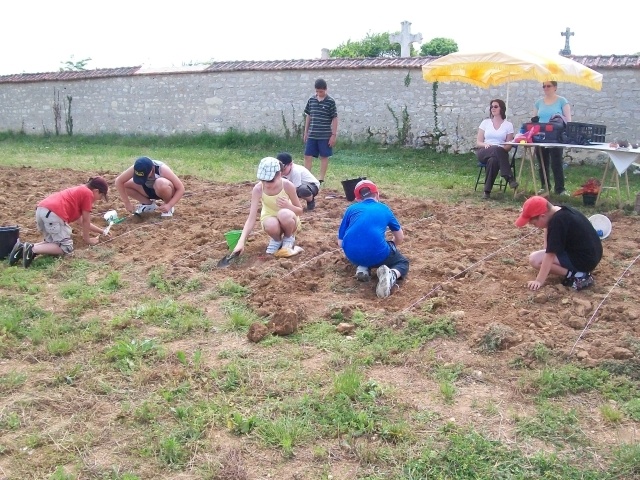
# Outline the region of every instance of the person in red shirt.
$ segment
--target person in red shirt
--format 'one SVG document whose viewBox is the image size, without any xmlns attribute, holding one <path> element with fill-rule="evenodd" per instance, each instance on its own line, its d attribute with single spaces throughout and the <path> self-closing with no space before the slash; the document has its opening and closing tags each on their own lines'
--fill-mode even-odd
<svg viewBox="0 0 640 480">
<path fill-rule="evenodd" d="M 94 203 L 102 197 L 107 201 L 108 187 L 107 182 L 101 177 L 92 177 L 86 184 L 66 189 L 55 193 L 47 197 L 38 203 L 36 211 L 36 223 L 39 231 L 44 234 L 44 241 L 35 244 L 27 242 L 23 243 L 18 239 L 9 256 L 9 264 L 14 265 L 21 259 L 25 269 L 30 266 L 35 256 L 40 254 L 55 255 L 62 255 L 71 254 L 74 248 L 71 236 L 72 230 L 70 223 L 80 221 L 83 240 L 90 245 L 97 245 L 100 237 L 90 237 L 91 233 L 102 234 L 104 229 L 91 223 L 91 212 Z"/>
</svg>

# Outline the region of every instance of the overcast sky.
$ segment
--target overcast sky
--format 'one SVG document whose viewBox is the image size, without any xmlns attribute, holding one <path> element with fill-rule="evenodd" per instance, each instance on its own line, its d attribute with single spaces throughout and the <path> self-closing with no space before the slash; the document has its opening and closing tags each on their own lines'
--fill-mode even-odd
<svg viewBox="0 0 640 480">
<path fill-rule="evenodd" d="M 390 1 L 328 0 L 256 0 L 232 1 L 182 0 L 178 2 L 135 0 L 88 1 L 84 0 L 9 0 L 2 5 L 3 26 L 0 30 L 0 75 L 58 71 L 64 61 L 91 58 L 88 69 L 142 66 L 152 68 L 179 66 L 191 62 L 246 60 L 282 60 L 319 58 L 322 48 L 334 48 L 350 39 L 354 41 L 363 39 L 367 33 L 398 32 L 404 19 L 412 23 L 412 33 L 422 33 L 423 44 L 435 37 L 451 38 L 458 43 L 460 51 L 491 51 L 512 46 L 545 53 L 556 53 L 563 48 L 565 39 L 560 33 L 568 27 L 576 33 L 571 39 L 571 52 L 578 55 L 629 54 L 640 52 L 640 37 L 637 33 L 640 7 L 634 1 L 610 0 L 603 3 L 590 0 L 541 0 L 512 2 L 409 0 Z"/>
</svg>

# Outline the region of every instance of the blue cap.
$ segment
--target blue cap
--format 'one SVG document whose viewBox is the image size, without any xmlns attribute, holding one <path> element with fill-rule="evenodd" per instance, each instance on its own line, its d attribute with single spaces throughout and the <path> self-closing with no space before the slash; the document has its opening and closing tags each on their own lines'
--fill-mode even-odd
<svg viewBox="0 0 640 480">
<path fill-rule="evenodd" d="M 133 178 L 134 183 L 140 185 L 145 185 L 146 181 L 154 167 L 153 161 L 147 157 L 141 157 L 136 160 L 134 165 L 134 169 Z"/>
</svg>

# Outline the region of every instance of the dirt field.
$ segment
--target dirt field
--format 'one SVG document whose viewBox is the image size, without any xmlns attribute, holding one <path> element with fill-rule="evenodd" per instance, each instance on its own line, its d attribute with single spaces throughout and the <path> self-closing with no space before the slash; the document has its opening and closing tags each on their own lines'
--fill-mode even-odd
<svg viewBox="0 0 640 480">
<path fill-rule="evenodd" d="M 289 259 L 276 259 L 264 253 L 267 237 L 257 226 L 243 255 L 237 263 L 224 270 L 211 270 L 212 283 L 229 277 L 253 290 L 251 305 L 264 315 L 276 312 L 282 307 L 298 309 L 301 317 L 328 317 L 337 309 L 357 309 L 381 312 L 391 322 L 397 322 L 403 315 L 431 304 L 441 312 L 462 311 L 466 314 L 458 323 L 461 332 L 472 346 L 491 324 L 497 322 L 514 330 L 509 349 L 515 351 L 532 342 L 542 341 L 555 352 L 569 352 L 586 322 L 598 308 L 591 327 L 574 351 L 585 363 L 591 364 L 603 359 L 626 358 L 629 347 L 626 339 L 640 337 L 640 304 L 634 300 L 640 293 L 637 262 L 627 269 L 640 250 L 640 223 L 636 216 L 626 216 L 620 211 L 605 212 L 613 222 L 612 233 L 604 242 L 604 258 L 595 272 L 596 287 L 578 293 L 561 285 L 553 276 L 539 292 L 530 292 L 523 285 L 536 274 L 527 264 L 527 254 L 541 247 L 542 233 L 530 227 L 519 229 L 512 225 L 519 212 L 513 208 L 495 208 L 495 203 L 472 202 L 446 205 L 424 200 L 381 197 L 395 212 L 405 231 L 406 241 L 400 249 L 411 261 L 410 273 L 390 298 L 382 300 L 375 296 L 374 283 L 361 283 L 354 280 L 354 270 L 337 246 L 335 239 L 343 211 L 349 204 L 342 192 L 322 190 L 315 211 L 303 214 L 303 227 L 296 240 L 305 252 Z M 176 278 L 188 278 L 200 270 L 205 262 L 213 263 L 226 254 L 224 232 L 242 228 L 248 209 L 251 184 L 222 185 L 186 178 L 187 193 L 178 205 L 173 219 L 160 219 L 159 214 L 146 214 L 143 219 L 133 216 L 113 227 L 111 237 L 104 245 L 117 251 L 112 260 L 114 270 L 124 267 L 135 277 L 145 278 L 151 268 L 162 265 Z M 40 173 L 35 177 L 25 175 L 24 169 L 1 169 L 0 224 L 20 226 L 22 240 L 39 241 L 39 234 L 34 227 L 33 212 L 36 202 L 51 192 L 86 181 L 90 174 L 70 170 Z M 95 224 L 105 224 L 101 214 L 115 208 L 122 217 L 126 212 L 114 189 L 108 203 L 100 202 L 95 207 Z M 74 239 L 78 252 L 86 249 L 78 234 Z M 274 273 L 266 282 L 260 278 L 265 269 Z M 131 258 L 141 256 L 149 259 L 132 264 Z M 112 186 L 114 175 L 105 174 Z"/>
<path fill-rule="evenodd" d="M 399 249 L 411 260 L 410 273 L 388 299 L 377 299 L 374 284 L 355 281 L 355 267 L 349 264 L 336 243 L 338 224 L 348 203 L 341 191 L 324 189 L 318 198 L 316 210 L 303 214 L 303 225 L 296 242 L 305 249 L 300 255 L 280 260 L 264 253 L 268 237 L 256 227 L 243 256 L 227 269 L 215 269 L 215 263 L 227 253 L 224 232 L 242 228 L 248 209 L 251 183 L 232 185 L 211 183 L 184 177 L 187 190 L 172 219 L 161 219 L 158 213 L 147 214 L 142 218 L 131 216 L 111 229 L 111 237 L 99 246 L 88 248 L 75 231 L 76 255 L 91 260 L 108 261 L 113 269 L 122 271 L 128 281 L 143 288 L 151 270 L 160 266 L 174 279 L 188 279 L 207 270 L 207 288 L 212 288 L 228 277 L 252 290 L 248 302 L 260 316 L 276 318 L 283 309 L 295 310 L 301 330 L 307 321 L 322 319 L 330 321 L 341 311 L 347 322 L 355 309 L 379 317 L 384 323 L 401 327 L 407 316 L 417 312 L 454 313 L 458 333 L 455 342 L 440 340 L 432 347 L 444 361 L 463 362 L 467 367 L 498 376 L 515 357 L 526 357 L 536 343 L 543 342 L 554 355 L 568 355 L 589 319 L 593 322 L 575 348 L 574 357 L 585 365 L 632 360 L 636 351 L 631 343 L 640 338 L 640 262 L 633 263 L 640 250 L 640 223 L 637 216 L 628 216 L 619 211 L 604 212 L 613 222 L 612 234 L 604 242 L 604 258 L 594 274 L 596 287 L 578 292 L 562 286 L 555 276 L 538 292 L 527 291 L 524 284 L 536 276 L 526 261 L 530 251 L 541 248 L 542 233 L 530 227 L 519 229 L 513 223 L 519 213 L 516 208 L 504 208 L 497 200 L 483 203 L 478 199 L 455 204 L 442 204 L 426 199 L 382 198 L 394 211 L 405 231 L 406 241 Z M 51 192 L 85 182 L 91 174 L 69 170 L 32 173 L 24 169 L 4 168 L 0 170 L 0 225 L 20 225 L 22 241 L 41 241 L 32 216 L 37 202 Z M 407 401 L 419 402 L 423 393 L 413 379 L 380 367 L 377 372 L 384 380 L 406 390 Z M 126 212 L 113 188 L 108 202 L 96 203 L 94 224 L 105 225 L 102 214 L 115 208 L 122 217 Z M 491 356 L 475 354 L 487 332 L 501 332 L 500 352 Z M 463 393 L 471 398 L 488 387 L 480 385 Z M 128 295 L 117 308 L 125 308 L 136 301 Z M 109 184 L 113 186 L 114 174 L 105 173 Z M 113 253 L 108 257 L 103 254 L 106 248 Z M 209 312 L 208 304 L 199 305 Z"/>
</svg>

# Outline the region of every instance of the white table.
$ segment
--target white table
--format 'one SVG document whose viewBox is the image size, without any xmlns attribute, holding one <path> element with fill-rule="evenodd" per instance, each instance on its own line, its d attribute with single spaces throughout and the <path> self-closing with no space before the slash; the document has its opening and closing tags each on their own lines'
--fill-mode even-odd
<svg viewBox="0 0 640 480">
<path fill-rule="evenodd" d="M 555 143 L 524 143 L 506 142 L 505 144 L 524 148 L 524 152 L 518 175 L 518 180 L 521 176 L 522 170 L 524 163 L 528 160 L 530 164 L 533 179 L 534 189 L 536 191 L 534 147 L 554 147 L 580 149 L 603 152 L 608 154 L 609 159 L 606 165 L 601 184 L 601 188 L 596 201 L 597 204 L 603 189 L 608 188 L 605 184 L 608 171 L 610 164 L 614 164 L 615 172 L 612 168 L 611 183 L 615 180 L 615 187 L 617 191 L 619 204 L 621 204 L 621 199 L 619 178 L 622 174 L 626 174 L 628 168 L 634 163 L 640 161 L 640 149 L 626 148 L 618 148 L 610 147 L 608 143 L 599 143 L 587 145 L 578 145 Z M 543 178 L 547 184 L 543 186 L 549 194 L 549 184 L 544 165 L 542 165 Z M 626 179 L 627 193 L 628 198 L 630 198 L 629 184 L 627 175 Z M 513 195 L 515 196 L 517 192 L 517 188 Z M 617 170 L 618 175 L 615 174 Z"/>
</svg>

